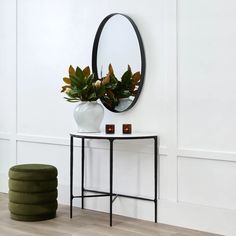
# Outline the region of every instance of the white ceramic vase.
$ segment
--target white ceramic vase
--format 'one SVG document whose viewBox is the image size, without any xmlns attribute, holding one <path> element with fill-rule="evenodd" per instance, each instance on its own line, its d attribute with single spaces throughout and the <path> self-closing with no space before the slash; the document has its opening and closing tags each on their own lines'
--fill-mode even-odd
<svg viewBox="0 0 236 236">
<path fill-rule="evenodd" d="M 86 101 L 87 102 L 81 102 L 75 107 L 74 112 L 74 117 L 77 124 L 77 131 L 80 132 L 100 132 L 100 126 L 103 119 L 104 114 L 104 110 L 103 106 L 95 101 L 90 102 Z"/>
<path fill-rule="evenodd" d="M 115 107 L 115 110 L 121 112 L 125 110 L 132 104 L 132 100 L 129 98 L 122 98 L 119 100 L 119 104 Z"/>
</svg>

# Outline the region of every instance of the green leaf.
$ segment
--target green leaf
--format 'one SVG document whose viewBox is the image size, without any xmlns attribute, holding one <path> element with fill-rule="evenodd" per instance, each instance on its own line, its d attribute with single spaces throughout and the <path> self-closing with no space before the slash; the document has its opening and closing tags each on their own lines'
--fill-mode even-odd
<svg viewBox="0 0 236 236">
<path fill-rule="evenodd" d="M 84 91 L 88 89 L 89 88 L 88 85 L 85 85 L 82 89 L 82 91 Z"/>
<path fill-rule="evenodd" d="M 97 96 L 98 98 L 102 97 L 105 93 L 106 91 L 105 86 L 101 86 L 97 91 Z"/>
<path fill-rule="evenodd" d="M 96 99 L 96 93 L 94 91 L 93 93 L 89 95 L 88 99 L 91 100 Z"/>
<path fill-rule="evenodd" d="M 110 82 L 112 83 L 116 83 L 120 81 L 114 76 L 116 75 L 110 75 Z"/>
<path fill-rule="evenodd" d="M 120 98 L 126 98 L 130 96 L 131 96 L 131 94 L 129 90 L 123 90 L 122 92 L 121 90 L 119 94 Z"/>
<path fill-rule="evenodd" d="M 76 99 L 64 97 L 68 102 L 76 102 L 80 101 L 80 99 Z"/>
<path fill-rule="evenodd" d="M 87 79 L 86 83 L 90 85 L 93 85 L 91 84 L 96 81 L 93 80 L 95 79 L 94 74 L 91 74 Z"/>
<path fill-rule="evenodd" d="M 83 79 L 84 77 L 83 71 L 78 67 L 76 69 L 76 75 L 79 79 Z"/>
<path fill-rule="evenodd" d="M 117 82 L 113 83 L 110 83 L 105 85 L 106 89 L 109 89 L 114 90 L 117 86 Z"/>
<path fill-rule="evenodd" d="M 79 81 L 77 77 L 73 75 L 70 75 L 70 78 L 72 86 L 78 86 L 78 83 Z"/>
<path fill-rule="evenodd" d="M 122 75 L 121 80 L 124 84 L 128 84 L 132 82 L 131 81 L 132 74 L 130 70 L 128 70 Z"/>
</svg>

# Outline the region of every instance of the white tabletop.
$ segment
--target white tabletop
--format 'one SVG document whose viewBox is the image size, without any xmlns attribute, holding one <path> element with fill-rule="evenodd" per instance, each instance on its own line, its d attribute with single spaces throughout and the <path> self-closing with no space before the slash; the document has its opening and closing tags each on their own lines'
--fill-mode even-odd
<svg viewBox="0 0 236 236">
<path fill-rule="evenodd" d="M 131 134 L 116 133 L 114 134 L 107 134 L 104 132 L 95 133 L 89 132 L 74 132 L 70 134 L 72 135 L 70 136 L 85 138 L 117 138 L 121 139 L 136 138 L 148 138 L 148 137 L 152 138 L 157 137 L 157 133 L 151 132 L 135 132 Z"/>
</svg>

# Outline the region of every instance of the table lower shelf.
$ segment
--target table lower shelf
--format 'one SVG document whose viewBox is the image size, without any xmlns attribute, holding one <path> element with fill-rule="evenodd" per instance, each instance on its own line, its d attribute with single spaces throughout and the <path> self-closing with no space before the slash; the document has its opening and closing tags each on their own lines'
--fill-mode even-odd
<svg viewBox="0 0 236 236">
<path fill-rule="evenodd" d="M 99 197 L 105 197 L 110 196 L 110 193 L 109 192 L 94 190 L 88 189 L 84 189 L 84 193 L 85 192 L 97 193 L 94 195 L 84 195 L 76 196 L 72 196 L 72 198 L 82 198 Z M 143 197 L 128 195 L 116 193 L 112 193 L 112 196 L 114 196 L 114 198 L 112 202 L 114 202 L 117 197 L 122 197 L 135 199 L 139 200 L 150 201 L 154 202 L 157 200 Z"/>
</svg>

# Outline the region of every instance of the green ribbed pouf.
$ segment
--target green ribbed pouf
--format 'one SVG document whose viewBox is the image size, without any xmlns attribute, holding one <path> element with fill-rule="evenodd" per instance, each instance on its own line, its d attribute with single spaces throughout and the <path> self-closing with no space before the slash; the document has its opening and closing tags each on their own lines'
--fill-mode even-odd
<svg viewBox="0 0 236 236">
<path fill-rule="evenodd" d="M 57 203 L 57 168 L 51 165 L 39 164 L 23 164 L 11 167 L 9 171 L 9 206 L 10 214 L 11 218 L 15 220 L 28 221 L 34 221 L 50 219 L 56 217 Z"/>
<path fill-rule="evenodd" d="M 9 189 L 14 191 L 21 192 L 29 192 L 30 190 L 31 194 L 33 192 L 46 192 L 55 190 L 57 187 L 57 179 L 47 180 L 48 181 L 43 180 L 42 182 L 41 180 L 35 181 L 36 180 L 32 181 L 22 180 L 9 179 Z"/>
</svg>

